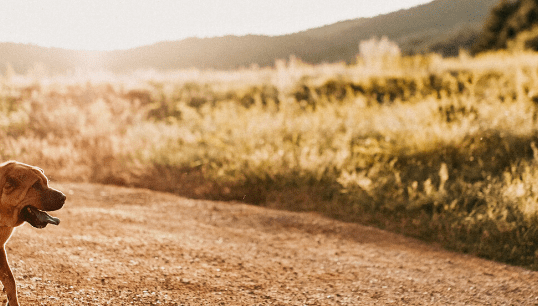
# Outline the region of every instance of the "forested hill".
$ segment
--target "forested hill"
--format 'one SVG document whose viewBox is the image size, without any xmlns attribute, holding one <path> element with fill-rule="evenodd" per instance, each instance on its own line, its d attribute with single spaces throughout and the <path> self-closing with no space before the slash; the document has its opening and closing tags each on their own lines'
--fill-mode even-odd
<svg viewBox="0 0 538 306">
<path fill-rule="evenodd" d="M 412 8 L 370 18 L 359 18 L 287 35 L 276 36 L 249 35 L 240 37 L 232 36 L 209 38 L 190 38 L 178 41 L 163 42 L 127 50 L 109 51 L 78 51 L 11 43 L 0 43 L 0 71 L 4 70 L 8 63 L 16 72 L 25 73 L 37 63 L 41 63 L 47 71 L 54 73 L 72 71 L 78 67 L 103 69 L 119 72 L 141 69 L 169 70 L 193 67 L 197 68 L 232 69 L 253 64 L 264 66 L 273 65 L 276 59 L 288 57 L 294 55 L 308 63 L 334 62 L 338 61 L 353 62 L 358 51 L 359 41 L 375 36 L 386 36 L 399 44 L 403 52 L 408 54 L 435 51 L 447 56 L 457 55 L 459 48 L 468 48 L 475 40 L 490 9 L 499 0 L 436 0 L 429 3 Z"/>
</svg>

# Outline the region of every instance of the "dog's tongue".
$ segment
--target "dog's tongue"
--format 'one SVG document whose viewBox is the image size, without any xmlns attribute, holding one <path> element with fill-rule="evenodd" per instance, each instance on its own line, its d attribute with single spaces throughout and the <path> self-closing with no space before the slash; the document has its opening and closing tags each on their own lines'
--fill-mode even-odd
<svg viewBox="0 0 538 306">
<path fill-rule="evenodd" d="M 46 227 L 48 223 L 56 225 L 60 223 L 59 219 L 51 216 L 45 212 L 41 211 L 34 207 L 29 205 L 24 207 L 21 211 L 20 215 L 21 219 L 27 222 L 36 228 L 42 228 Z"/>
</svg>

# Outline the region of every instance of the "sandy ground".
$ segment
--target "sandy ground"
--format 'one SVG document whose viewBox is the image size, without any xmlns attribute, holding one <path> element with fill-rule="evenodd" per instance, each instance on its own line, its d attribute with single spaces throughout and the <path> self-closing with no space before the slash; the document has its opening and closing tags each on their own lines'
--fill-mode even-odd
<svg viewBox="0 0 538 306">
<path fill-rule="evenodd" d="M 61 224 L 39 230 L 26 224 L 17 229 L 7 246 L 8 255 L 18 284 L 21 305 L 420 305 L 538 305 L 538 273 L 443 250 L 406 237 L 359 225 L 334 221 L 312 213 L 293 213 L 266 209 L 243 204 L 192 200 L 153 191 L 87 184 L 57 183 L 52 186 L 65 192 L 69 199 L 63 209 L 52 214 L 61 219 Z"/>
</svg>

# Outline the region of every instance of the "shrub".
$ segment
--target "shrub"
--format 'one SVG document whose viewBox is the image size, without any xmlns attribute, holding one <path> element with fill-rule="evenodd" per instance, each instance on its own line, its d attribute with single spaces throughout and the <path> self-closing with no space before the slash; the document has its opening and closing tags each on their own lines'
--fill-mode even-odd
<svg viewBox="0 0 538 306">
<path fill-rule="evenodd" d="M 533 90 L 538 86 L 538 56 L 527 53 L 493 53 L 476 57 L 443 59 L 433 56 L 400 57 L 396 69 L 373 71 L 361 63 L 352 66 L 334 65 L 309 66 L 303 63 L 279 63 L 273 71 L 261 69 L 191 74 L 153 75 L 146 79 L 139 74 L 114 78 L 74 80 L 48 78 L 37 82 L 18 75 L 3 81 L 0 93 L 1 154 L 3 159 L 16 159 L 44 167 L 53 179 L 100 182 L 164 190 L 192 197 L 244 201 L 260 205 L 295 210 L 315 210 L 336 218 L 370 224 L 433 241 L 439 241 L 448 248 L 531 268 L 538 269 L 536 184 L 538 171 L 536 94 Z"/>
</svg>

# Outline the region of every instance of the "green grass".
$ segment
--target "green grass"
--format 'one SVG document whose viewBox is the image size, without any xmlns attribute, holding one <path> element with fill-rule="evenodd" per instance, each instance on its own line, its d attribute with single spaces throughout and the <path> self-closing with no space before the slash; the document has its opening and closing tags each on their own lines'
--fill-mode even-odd
<svg viewBox="0 0 538 306">
<path fill-rule="evenodd" d="M 447 248 L 538 270 L 538 160 L 537 139 L 538 55 L 495 53 L 476 58 L 441 59 L 437 56 L 422 56 L 391 59 L 391 66 L 364 64 L 348 66 L 342 64 L 311 66 L 295 61 L 278 62 L 275 69 L 248 69 L 228 72 L 188 71 L 167 74 L 139 73 L 127 76 L 96 74 L 82 77 L 34 79 L 16 75 L 2 81 L 0 96 L 1 155 L 3 160 L 14 159 L 41 166 L 52 179 L 95 182 L 144 187 L 199 198 L 241 201 L 283 209 L 317 211 L 338 219 L 369 224 L 432 241 L 438 241 Z"/>
</svg>

